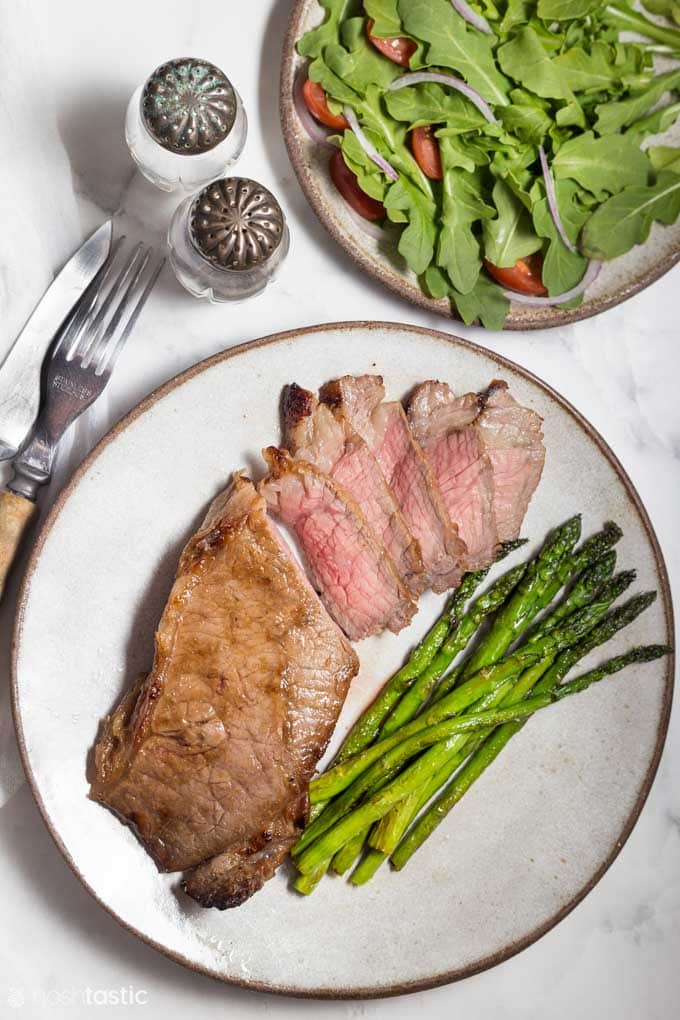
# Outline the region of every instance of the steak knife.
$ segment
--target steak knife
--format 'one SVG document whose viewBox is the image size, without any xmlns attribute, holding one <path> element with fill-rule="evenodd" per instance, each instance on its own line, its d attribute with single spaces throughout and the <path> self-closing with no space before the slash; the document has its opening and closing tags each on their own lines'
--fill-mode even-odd
<svg viewBox="0 0 680 1020">
<path fill-rule="evenodd" d="M 0 368 L 0 461 L 14 457 L 20 448 L 37 416 L 40 399 L 40 376 L 42 363 L 50 343 L 70 316 L 75 306 L 107 260 L 110 251 L 113 225 L 110 219 L 100 226 L 84 243 L 61 270 L 45 293 L 17 338 Z"/>
</svg>

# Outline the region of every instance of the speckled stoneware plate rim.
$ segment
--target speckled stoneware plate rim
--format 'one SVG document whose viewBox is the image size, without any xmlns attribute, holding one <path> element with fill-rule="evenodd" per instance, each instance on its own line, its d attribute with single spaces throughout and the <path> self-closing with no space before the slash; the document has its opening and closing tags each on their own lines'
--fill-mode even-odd
<svg viewBox="0 0 680 1020">
<path fill-rule="evenodd" d="M 640 496 L 619 460 L 603 438 L 579 411 L 543 380 L 518 364 L 479 345 L 446 333 L 399 322 L 358 321 L 314 325 L 277 333 L 235 346 L 206 359 L 172 378 L 152 392 L 121 419 L 99 442 L 81 464 L 48 513 L 32 550 L 20 589 L 11 650 L 11 682 L 12 710 L 21 758 L 30 789 L 50 834 L 69 867 L 91 895 L 123 928 L 173 961 L 227 984 L 251 990 L 302 998 L 335 1000 L 383 998 L 426 990 L 448 984 L 487 970 L 507 960 L 536 942 L 571 912 L 595 886 L 611 866 L 628 839 L 646 801 L 657 771 L 667 735 L 674 685 L 674 654 L 667 657 L 662 700 L 654 748 L 632 809 L 607 856 L 583 886 L 547 920 L 500 950 L 470 964 L 424 978 L 380 987 L 322 987 L 311 989 L 225 975 L 163 945 L 127 922 L 103 900 L 84 876 L 66 847 L 44 803 L 31 764 L 23 729 L 19 699 L 18 661 L 24 618 L 29 598 L 31 582 L 40 561 L 42 551 L 53 527 L 73 494 L 105 449 L 131 425 L 170 393 L 201 373 L 222 362 L 227 362 L 254 349 L 286 343 L 313 334 L 360 330 L 374 330 L 392 334 L 407 331 L 469 351 L 513 372 L 540 389 L 565 412 L 611 465 L 638 516 L 651 548 L 660 583 L 660 597 L 666 629 L 665 641 L 671 643 L 674 631 L 672 599 L 666 566 L 655 532 Z"/>
<path fill-rule="evenodd" d="M 458 321 L 447 299 L 432 299 L 423 292 L 413 274 L 403 275 L 385 259 L 369 251 L 370 242 L 357 225 L 350 227 L 338 215 L 343 200 L 338 196 L 334 206 L 319 188 L 319 172 L 309 161 L 308 154 L 313 146 L 300 124 L 293 100 L 293 87 L 297 71 L 305 62 L 296 52 L 296 44 L 302 33 L 302 27 L 315 0 L 296 0 L 291 11 L 282 52 L 279 103 L 281 125 L 290 160 L 306 198 L 322 224 L 334 240 L 350 257 L 357 266 L 398 296 L 427 311 Z M 620 304 L 650 286 L 674 267 L 680 260 L 680 244 L 675 250 L 647 270 L 613 287 L 610 293 L 588 298 L 579 308 L 569 309 L 554 307 L 543 308 L 515 303 L 511 307 L 503 328 L 509 330 L 536 330 L 563 326 L 592 317 Z M 659 236 L 664 228 L 654 225 L 653 236 Z M 614 260 L 609 266 L 621 265 L 621 260 Z M 626 257 L 635 257 L 636 248 Z"/>
</svg>

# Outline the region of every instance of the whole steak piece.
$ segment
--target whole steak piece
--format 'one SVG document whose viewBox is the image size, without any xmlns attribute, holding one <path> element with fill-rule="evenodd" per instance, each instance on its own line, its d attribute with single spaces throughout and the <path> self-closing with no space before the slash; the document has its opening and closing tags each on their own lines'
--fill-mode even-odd
<svg viewBox="0 0 680 1020">
<path fill-rule="evenodd" d="M 417 387 L 408 401 L 408 420 L 414 435 L 430 460 L 447 509 L 467 547 L 469 570 L 483 569 L 495 560 L 499 542 L 494 509 L 494 477 L 491 459 L 486 450 L 481 432 L 476 423 L 484 402 L 477 393 L 469 393 L 457 398 L 446 383 L 427 381 Z"/>
<path fill-rule="evenodd" d="M 423 562 L 418 543 L 409 530 L 375 458 L 365 442 L 342 414 L 319 402 L 315 395 L 294 383 L 284 391 L 283 407 L 284 444 L 296 458 L 312 463 L 346 489 L 359 506 L 371 528 L 382 543 L 411 594 L 416 596 L 422 593 L 424 586 Z"/>
<path fill-rule="evenodd" d="M 336 484 L 333 479 L 308 462 L 293 459 L 287 451 L 270 446 L 262 452 L 270 470 L 258 487 L 270 510 L 295 534 L 314 584 L 331 615 L 353 641 L 390 629 L 396 633 L 408 624 L 417 610 L 417 606 L 391 560 L 369 526 L 359 507 L 346 490 Z"/>
<path fill-rule="evenodd" d="M 181 555 L 177 576 L 157 631 L 154 666 L 105 721 L 95 751 L 96 774 L 90 795 L 114 811 L 131 826 L 162 871 L 188 871 L 183 884 L 187 893 L 203 905 L 224 908 L 240 905 L 269 879 L 295 842 L 307 817 L 307 785 L 330 737 L 358 662 L 346 638 L 329 616 L 266 514 L 265 503 L 248 479 L 238 474 L 230 487 L 214 501 L 198 533 L 191 538 Z"/>
<path fill-rule="evenodd" d="M 346 376 L 328 383 L 319 391 L 322 401 L 342 412 L 372 451 L 412 533 L 419 542 L 425 570 L 426 585 L 436 592 L 443 592 L 458 585 L 466 566 L 466 548 L 447 510 L 431 466 L 412 434 L 402 404 L 396 401 L 383 402 L 385 392 L 382 377 L 365 375 L 360 377 Z"/>
</svg>

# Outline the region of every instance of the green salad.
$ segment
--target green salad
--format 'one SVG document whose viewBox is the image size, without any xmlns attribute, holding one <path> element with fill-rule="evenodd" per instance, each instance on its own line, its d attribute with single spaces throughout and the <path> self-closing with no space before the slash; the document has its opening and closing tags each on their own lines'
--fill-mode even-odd
<svg viewBox="0 0 680 1020">
<path fill-rule="evenodd" d="M 344 0 L 318 0 L 325 11 L 324 21 L 298 41 L 298 52 L 308 59 L 304 95 L 307 111 L 331 132 L 325 140 L 339 147 L 343 166 L 331 165 L 332 178 L 346 199 L 365 219 L 400 224 L 398 250 L 429 296 L 450 299 L 461 320 L 502 328 L 511 300 L 575 308 L 605 260 L 616 258 L 647 239 L 653 222 L 672 224 L 680 214 L 680 148 L 648 140 L 666 131 L 680 115 L 680 0 L 646 0 L 647 15 L 618 0 L 614 4 L 592 0 Z"/>
</svg>

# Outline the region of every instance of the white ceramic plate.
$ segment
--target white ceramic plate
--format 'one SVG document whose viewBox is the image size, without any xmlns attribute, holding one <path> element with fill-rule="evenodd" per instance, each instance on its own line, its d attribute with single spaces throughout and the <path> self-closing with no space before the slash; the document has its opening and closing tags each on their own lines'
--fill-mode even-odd
<svg viewBox="0 0 680 1020">
<path fill-rule="evenodd" d="M 153 631 L 173 577 L 178 551 L 210 500 L 238 466 L 259 470 L 258 450 L 277 438 L 280 388 L 293 379 L 312 389 L 336 374 L 381 371 L 391 396 L 401 396 L 418 380 L 439 376 L 460 391 L 486 386 L 495 375 L 507 379 L 516 397 L 544 415 L 547 452 L 546 469 L 524 527 L 536 547 L 550 527 L 581 509 L 587 534 L 612 517 L 625 529 L 619 563 L 639 570 L 639 588 L 658 588 L 660 599 L 617 644 L 670 640 L 672 620 L 665 570 L 649 521 L 628 479 L 600 437 L 556 394 L 518 367 L 450 336 L 392 324 L 348 324 L 307 329 L 258 341 L 208 360 L 153 394 L 107 436 L 81 468 L 47 519 L 32 557 L 20 600 L 14 659 L 14 709 L 24 762 L 43 816 L 70 865 L 101 904 L 141 938 L 186 965 L 233 983 L 302 995 L 354 997 L 410 991 L 459 978 L 499 962 L 528 945 L 564 916 L 595 883 L 620 850 L 645 800 L 663 746 L 671 697 L 671 662 L 661 661 L 633 670 L 544 712 L 525 728 L 401 874 L 385 869 L 363 890 L 329 878 L 308 899 L 291 892 L 286 867 L 244 906 L 226 913 L 201 909 L 176 889 L 179 876 L 161 876 L 129 830 L 87 797 L 86 764 L 100 721 L 132 679 L 151 664 Z M 432 620 L 442 599 L 429 595 L 409 631 L 365 641 L 358 647 L 362 667 L 337 730 L 338 738 Z"/>
<path fill-rule="evenodd" d="M 421 288 L 416 277 L 393 247 L 370 236 L 338 193 L 328 174 L 329 149 L 312 141 L 302 126 L 294 107 L 293 89 L 296 73 L 307 63 L 297 54 L 295 46 L 304 33 L 322 21 L 324 13 L 317 0 L 300 0 L 292 6 L 283 52 L 280 87 L 280 109 L 282 129 L 292 164 L 307 199 L 326 229 L 363 272 L 379 280 L 389 289 L 412 303 L 448 318 L 453 317 L 449 300 L 429 298 Z M 655 223 L 646 243 L 605 265 L 580 307 L 573 309 L 531 306 L 513 302 L 504 325 L 508 329 L 535 329 L 559 326 L 590 317 L 618 304 L 647 287 L 674 266 L 680 258 L 680 219 L 668 228 Z M 650 144 L 678 145 L 680 141 L 680 121 L 664 135 L 650 139 Z"/>
</svg>

